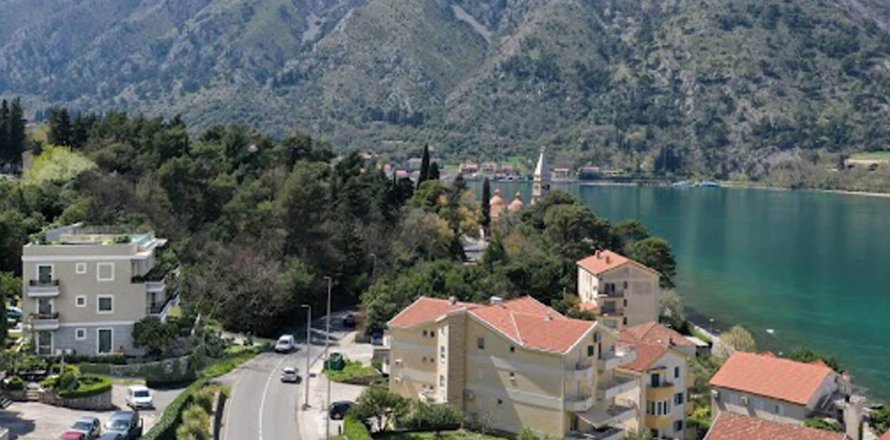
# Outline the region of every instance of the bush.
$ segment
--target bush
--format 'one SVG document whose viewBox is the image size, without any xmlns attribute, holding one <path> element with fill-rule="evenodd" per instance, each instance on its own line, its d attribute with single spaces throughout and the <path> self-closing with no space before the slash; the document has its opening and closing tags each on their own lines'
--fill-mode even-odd
<svg viewBox="0 0 890 440">
<path fill-rule="evenodd" d="M 121 365 L 127 364 L 127 359 L 125 355 L 121 354 L 111 354 L 107 355 L 96 356 L 82 355 L 74 355 L 66 356 L 65 358 L 66 362 L 75 363 L 106 364 Z"/>
<path fill-rule="evenodd" d="M 409 414 L 401 424 L 402 428 L 410 430 L 431 431 L 438 431 L 456 429 L 460 426 L 462 419 L 462 414 L 459 408 L 446 404 L 430 404 L 419 401 L 412 401 L 411 410 Z"/>
<path fill-rule="evenodd" d="M 345 437 L 349 440 L 371 440 L 372 438 L 366 426 L 356 418 L 350 415 L 347 415 L 344 420 L 344 431 Z"/>
<path fill-rule="evenodd" d="M 17 376 L 13 376 L 4 383 L 4 389 L 10 391 L 22 391 L 25 387 L 25 382 L 21 377 Z"/>
<path fill-rule="evenodd" d="M 202 389 L 195 392 L 193 399 L 193 404 L 198 406 L 202 408 L 205 412 L 210 413 L 212 412 L 213 405 L 215 394 L 215 388 L 207 387 Z"/>
<path fill-rule="evenodd" d="M 203 388 L 206 383 L 204 380 L 198 380 L 190 386 L 173 401 L 167 408 L 152 429 L 141 438 L 144 440 L 176 440 L 176 430 L 181 420 L 184 409 L 192 402 L 194 393 Z"/>
<path fill-rule="evenodd" d="M 55 388 L 62 390 L 69 390 L 73 389 L 77 387 L 77 377 L 74 372 L 67 371 L 56 379 Z"/>
<path fill-rule="evenodd" d="M 812 428 L 818 429 L 831 432 L 844 432 L 844 427 L 837 422 L 832 420 L 828 420 L 820 418 L 810 418 L 805 421 L 805 426 Z"/>
<path fill-rule="evenodd" d="M 200 405 L 192 404 L 184 412 L 182 418 L 182 424 L 176 430 L 176 439 L 183 439 L 206 440 L 211 440 L 210 429 L 210 416 L 208 412 L 203 409 Z"/>
<path fill-rule="evenodd" d="M 76 388 L 71 390 L 63 390 L 59 392 L 59 397 L 67 399 L 71 399 L 88 397 L 100 394 L 111 390 L 112 386 L 112 382 L 110 378 L 106 377 L 90 375 L 82 375 L 76 379 Z"/>
</svg>

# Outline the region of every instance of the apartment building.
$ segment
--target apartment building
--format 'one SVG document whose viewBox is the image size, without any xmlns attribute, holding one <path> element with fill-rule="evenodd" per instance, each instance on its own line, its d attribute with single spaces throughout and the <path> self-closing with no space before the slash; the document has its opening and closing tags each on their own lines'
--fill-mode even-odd
<svg viewBox="0 0 890 440">
<path fill-rule="evenodd" d="M 694 382 L 689 366 L 689 360 L 695 357 L 696 346 L 679 333 L 659 323 L 652 322 L 622 329 L 619 339 L 619 345 L 623 344 L 632 347 L 636 353 L 635 360 L 618 368 L 619 374 L 626 374 L 639 380 L 641 387 L 633 392 L 622 394 L 620 397 L 634 402 L 639 409 L 639 425 L 633 428 L 638 432 L 649 432 L 654 439 L 686 439 L 686 418 L 688 414 L 688 404 L 689 388 Z"/>
<path fill-rule="evenodd" d="M 616 371 L 620 365 L 633 361 L 634 351 L 617 349 L 617 333 L 597 323 L 568 318 L 530 297 L 526 297 L 505 301 L 494 296 L 488 306 L 426 297 L 419 299 L 389 322 L 390 364 L 390 388 L 405 397 L 452 404 L 462 409 L 468 425 L 517 434 L 525 427 L 553 436 L 587 438 L 593 440 L 618 440 L 625 436 L 625 427 L 635 419 L 637 410 L 632 403 L 616 398 L 618 394 L 639 388 L 638 381 L 618 375 Z"/>
<path fill-rule="evenodd" d="M 704 438 L 706 440 L 853 440 L 843 433 L 832 432 L 796 425 L 786 424 L 758 418 L 741 415 L 729 412 L 724 412 L 719 415 Z"/>
<path fill-rule="evenodd" d="M 724 411 L 782 423 L 803 425 L 806 420 L 813 417 L 832 417 L 846 427 L 847 434 L 852 438 L 859 438 L 863 415 L 864 399 L 855 393 L 848 376 L 839 374 L 820 361 L 803 363 L 777 357 L 770 353 L 759 354 L 736 352 L 727 360 L 710 381 L 712 392 L 712 416 L 718 417 Z"/>
<path fill-rule="evenodd" d="M 156 266 L 156 250 L 167 242 L 150 233 L 134 234 L 119 234 L 97 233 L 102 228 L 85 228 L 78 224 L 45 232 L 47 237 L 39 243 L 30 243 L 23 247 L 23 306 L 25 330 L 33 337 L 37 354 L 54 355 L 65 353 L 93 355 L 137 352 L 132 341 L 131 334 L 134 323 L 150 314 L 164 318 L 176 299 L 175 295 L 168 295 L 163 275 L 151 270 Z"/>
<path fill-rule="evenodd" d="M 604 250 L 578 261 L 578 295 L 584 309 L 594 311 L 604 324 L 615 329 L 619 329 L 624 326 L 633 326 L 658 320 L 661 291 L 659 283 L 660 276 L 658 272 L 646 266 L 612 251 Z"/>
</svg>

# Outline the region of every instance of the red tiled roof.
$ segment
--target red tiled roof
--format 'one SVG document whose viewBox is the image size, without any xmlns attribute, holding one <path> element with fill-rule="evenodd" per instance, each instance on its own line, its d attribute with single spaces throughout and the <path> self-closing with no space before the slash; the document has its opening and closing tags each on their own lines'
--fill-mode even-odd
<svg viewBox="0 0 890 440">
<path fill-rule="evenodd" d="M 722 387 L 750 393 L 803 405 L 807 404 L 813 396 L 819 393 L 823 382 L 833 370 L 824 366 L 799 362 L 767 355 L 741 352 L 736 352 L 730 357 L 713 377 L 710 382 L 711 387 Z"/>
<path fill-rule="evenodd" d="M 705 440 L 847 440 L 848 438 L 845 434 L 826 431 L 793 424 L 783 423 L 745 416 L 725 411 L 719 414 L 719 416 L 705 437 Z"/>
<path fill-rule="evenodd" d="M 620 368 L 640 372 L 644 372 L 648 371 L 652 364 L 662 357 L 669 349 L 667 346 L 642 342 L 627 343 L 621 340 L 620 344 L 625 345 L 633 345 L 635 352 L 635 357 L 632 363 L 625 364 Z"/>
<path fill-rule="evenodd" d="M 621 331 L 621 340 L 630 342 L 635 341 L 645 342 L 667 346 L 687 346 L 691 347 L 696 345 L 674 330 L 660 323 L 654 321 L 626 328 Z"/>
<path fill-rule="evenodd" d="M 434 321 L 443 315 L 464 308 L 477 306 L 473 304 L 458 302 L 453 303 L 448 300 L 425 297 L 420 298 L 389 321 L 388 325 L 396 327 L 409 328 L 428 322 Z"/>
<path fill-rule="evenodd" d="M 596 275 L 601 274 L 630 263 L 640 268 L 650 271 L 655 272 L 654 270 L 643 265 L 631 259 L 609 250 L 598 251 L 593 255 L 587 257 L 577 261 L 577 265 Z"/>
<path fill-rule="evenodd" d="M 889 430 L 882 436 L 881 436 L 879 440 L 890 440 L 890 430 Z"/>
</svg>

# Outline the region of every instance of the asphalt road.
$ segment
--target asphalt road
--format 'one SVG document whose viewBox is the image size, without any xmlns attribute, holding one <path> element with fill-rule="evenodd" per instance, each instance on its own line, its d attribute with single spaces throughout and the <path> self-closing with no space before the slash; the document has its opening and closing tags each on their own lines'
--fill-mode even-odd
<svg viewBox="0 0 890 440">
<path fill-rule="evenodd" d="M 222 440 L 285 440 L 301 438 L 297 418 L 297 412 L 303 402 L 305 387 L 304 383 L 296 384 L 280 382 L 280 375 L 283 368 L 288 366 L 297 368 L 301 376 L 305 376 L 306 360 L 305 331 L 298 331 L 294 333 L 300 341 L 299 350 L 289 354 L 265 353 L 257 357 L 239 369 L 233 378 L 231 398 L 227 406 L 222 436 Z M 322 355 L 324 348 L 324 337 L 320 330 L 324 328 L 323 318 L 313 322 L 314 334 L 310 353 L 314 361 Z M 339 325 L 345 312 L 332 314 L 332 339 L 341 339 L 346 332 Z"/>
</svg>

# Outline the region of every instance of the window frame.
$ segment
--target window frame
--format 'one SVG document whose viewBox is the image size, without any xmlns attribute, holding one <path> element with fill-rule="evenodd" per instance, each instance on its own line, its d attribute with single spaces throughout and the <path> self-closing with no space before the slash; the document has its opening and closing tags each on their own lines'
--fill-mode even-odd
<svg viewBox="0 0 890 440">
<path fill-rule="evenodd" d="M 78 327 L 80 328 L 75 328 L 75 340 L 79 341 L 83 341 L 87 339 L 87 329 L 82 327 Z"/>
<path fill-rule="evenodd" d="M 87 274 L 88 270 L 86 262 L 78 262 L 76 263 L 75 264 L 75 273 L 79 275 Z"/>
<path fill-rule="evenodd" d="M 84 308 L 88 307 L 88 301 L 87 296 L 83 295 L 77 295 L 75 298 L 75 307 L 80 308 Z M 83 300 L 82 304 L 79 303 L 80 300 Z"/>
<path fill-rule="evenodd" d="M 97 295 L 96 308 L 96 314 L 114 314 L 114 295 L 106 294 L 102 295 Z M 110 310 L 103 310 L 101 305 L 103 299 L 110 299 L 111 302 L 111 306 Z"/>
<path fill-rule="evenodd" d="M 96 351 L 97 355 L 105 355 L 114 353 L 114 329 L 110 327 L 102 327 L 96 329 Z M 102 339 L 101 335 L 104 330 L 110 332 L 110 342 L 109 351 L 105 352 L 101 352 L 101 347 Z"/>
<path fill-rule="evenodd" d="M 96 265 L 96 278 L 97 282 L 112 282 L 115 278 L 114 274 L 115 266 L 115 262 L 98 262 Z M 111 273 L 109 278 L 102 278 L 102 267 L 111 267 Z"/>
</svg>

